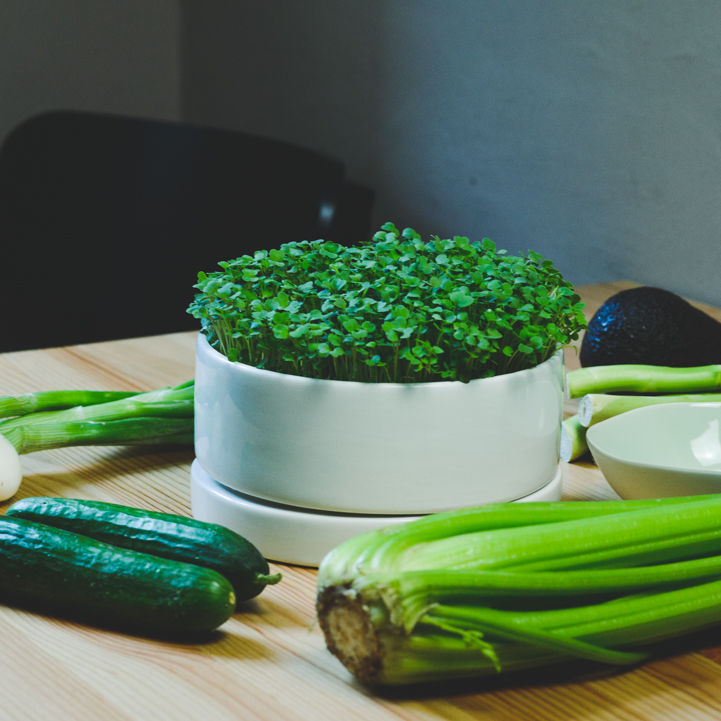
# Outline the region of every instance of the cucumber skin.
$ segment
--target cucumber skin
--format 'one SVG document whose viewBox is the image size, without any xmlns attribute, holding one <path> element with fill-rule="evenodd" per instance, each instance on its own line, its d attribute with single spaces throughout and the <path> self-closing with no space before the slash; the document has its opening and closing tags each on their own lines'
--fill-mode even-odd
<svg viewBox="0 0 721 721">
<path fill-rule="evenodd" d="M 4 602 L 109 627 L 171 637 L 187 637 L 210 632 L 230 618 L 235 609 L 234 591 L 228 580 L 216 572 L 202 567 L 161 558 L 114 546 L 70 532 L 23 519 L 0 517 L 0 598 Z"/>
<path fill-rule="evenodd" d="M 29 497 L 18 501 L 7 509 L 6 516 L 18 517 L 70 531 L 114 545 L 182 562 L 196 564 L 215 570 L 228 579 L 235 591 L 237 601 L 247 600 L 260 594 L 267 583 L 278 581 L 258 579 L 258 575 L 267 576 L 270 572 L 268 564 L 255 546 L 235 532 L 221 525 L 208 523 L 178 515 L 150 511 L 117 504 L 78 499 L 45 497 Z"/>
</svg>

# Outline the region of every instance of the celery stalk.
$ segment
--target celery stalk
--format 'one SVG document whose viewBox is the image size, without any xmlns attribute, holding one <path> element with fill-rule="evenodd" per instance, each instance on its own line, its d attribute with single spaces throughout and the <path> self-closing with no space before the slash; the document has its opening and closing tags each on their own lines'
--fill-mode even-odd
<svg viewBox="0 0 721 721">
<path fill-rule="evenodd" d="M 578 502 L 547 501 L 524 504 L 498 503 L 432 514 L 419 519 L 410 524 L 393 524 L 368 534 L 362 534 L 350 539 L 326 556 L 319 570 L 318 583 L 323 586 L 327 579 L 353 575 L 362 568 L 364 573 L 401 568 L 402 555 L 406 550 L 450 538 L 469 538 L 468 534 L 505 529 L 534 528 L 534 534 L 544 525 L 624 514 L 634 510 L 662 509 L 668 506 L 676 508 L 688 503 L 697 504 L 707 500 L 715 503 L 721 496 L 714 494 L 672 498 Z"/>
<path fill-rule="evenodd" d="M 708 547 L 721 553 L 721 495 L 715 498 L 685 503 L 675 508 L 672 514 L 664 508 L 637 509 L 633 513 L 608 515 L 566 521 L 561 524 L 535 526 L 531 535 L 512 528 L 456 534 L 403 549 L 402 569 L 463 568 L 469 569 L 510 568 L 531 571 L 555 570 L 583 566 L 603 566 L 615 563 L 620 558 L 633 560 L 635 566 L 644 561 L 658 562 L 678 558 L 701 552 Z M 660 516 L 664 523 L 654 523 Z"/>
<path fill-rule="evenodd" d="M 609 518 L 632 511 L 662 509 L 667 506 L 678 508 L 686 504 L 699 504 L 705 502 L 719 502 L 721 496 L 713 495 L 616 501 L 551 501 L 522 504 L 498 503 L 433 514 L 419 519 L 411 524 L 391 525 L 369 534 L 362 534 L 346 541 L 339 549 L 328 554 L 319 570 L 319 583 L 324 585 L 326 577 L 335 578 L 346 575 L 352 575 L 360 569 L 365 573 L 404 568 L 408 571 L 406 552 L 428 555 L 434 553 L 438 543 L 459 544 L 461 553 L 473 558 L 468 549 L 462 550 L 473 539 L 482 544 L 484 536 L 478 534 L 490 531 L 517 531 L 525 527 L 533 527 L 535 537 L 544 527 L 563 522 L 580 521 L 574 529 L 582 537 L 584 524 L 595 518 Z M 444 558 L 440 557 L 441 568 L 449 568 Z M 486 560 L 487 548 L 480 551 L 482 560 Z M 506 542 L 515 536 L 512 532 Z M 623 531 L 625 521 L 620 522 Z M 605 519 L 600 525 L 606 527 Z"/>
<path fill-rule="evenodd" d="M 656 642 L 721 622 L 721 494 L 649 501 L 582 502 L 530 504 L 501 504 L 436 515 L 352 538 L 329 553 L 319 567 L 317 611 L 328 647 L 359 680 L 369 683 L 393 684 L 512 671 L 575 658 L 612 665 L 636 664 L 654 652 Z"/>
</svg>

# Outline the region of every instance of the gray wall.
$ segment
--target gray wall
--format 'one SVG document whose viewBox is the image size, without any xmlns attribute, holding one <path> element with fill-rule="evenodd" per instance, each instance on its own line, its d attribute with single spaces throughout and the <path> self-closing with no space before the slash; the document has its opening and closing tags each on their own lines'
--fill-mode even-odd
<svg viewBox="0 0 721 721">
<path fill-rule="evenodd" d="M 189 120 L 249 130 L 302 143 L 346 158 L 353 177 L 374 187 L 378 195 L 376 223 L 389 218 L 427 233 L 489 236 L 513 253 L 531 248 L 551 257 L 571 281 L 578 284 L 627 277 L 721 304 L 721 284 L 716 282 L 721 259 L 721 4 L 716 0 L 385 0 L 244 0 L 182 0 L 182 114 Z"/>
<path fill-rule="evenodd" d="M 377 192 L 376 224 L 388 218 L 429 233 L 489 236 L 513 253 L 531 248 L 551 257 L 572 282 L 585 283 L 626 277 L 721 304 L 721 242 L 721 4 L 716 0 L 348 0 L 71 0 L 2 0 L 0 14 L 0 138 L 25 117 L 49 108 L 72 107 L 192 121 L 248 130 L 301 143 L 345 158 L 353 178 L 371 185 Z"/>
<path fill-rule="evenodd" d="M 5 0 L 0 1 L 0 139 L 26 117 L 51 109 L 76 109 L 144 115 L 166 119 L 178 119 L 180 112 L 180 10 L 176 0 Z"/>
</svg>

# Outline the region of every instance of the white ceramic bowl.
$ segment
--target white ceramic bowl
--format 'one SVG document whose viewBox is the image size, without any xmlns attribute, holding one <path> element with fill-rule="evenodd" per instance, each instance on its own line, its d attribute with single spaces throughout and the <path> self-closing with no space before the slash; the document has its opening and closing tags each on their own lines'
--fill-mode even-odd
<svg viewBox="0 0 721 721">
<path fill-rule="evenodd" d="M 647 498 L 714 493 L 721 492 L 721 403 L 671 403 L 640 408 L 621 414 L 590 427 L 587 432 L 587 441 L 594 459 L 611 486 L 623 498 Z"/>
<path fill-rule="evenodd" d="M 377 384 L 313 379 L 267 371 L 230 361 L 198 335 L 195 381 L 196 457 L 206 473 L 218 483 L 253 497 L 290 506 L 354 513 L 389 514 L 419 514 L 490 502 L 510 501 L 530 495 L 551 482 L 557 473 L 563 394 L 563 365 L 561 353 L 531 370 L 465 383 Z"/>
</svg>

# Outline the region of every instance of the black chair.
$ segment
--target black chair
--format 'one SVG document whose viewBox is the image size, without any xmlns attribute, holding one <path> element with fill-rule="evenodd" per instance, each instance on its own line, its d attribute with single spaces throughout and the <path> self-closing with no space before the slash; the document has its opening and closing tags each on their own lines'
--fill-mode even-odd
<svg viewBox="0 0 721 721">
<path fill-rule="evenodd" d="M 12 132 L 0 148 L 0 232 L 4 261 L 0 298 L 3 316 L 0 351 L 54 346 L 196 329 L 199 323 L 186 313 L 198 272 L 217 270 L 217 262 L 293 240 L 324 238 L 350 244 L 369 237 L 372 191 L 346 181 L 343 162 L 300 147 L 238 132 L 159 121 L 99 114 L 59 111 L 32 117 Z"/>
</svg>

